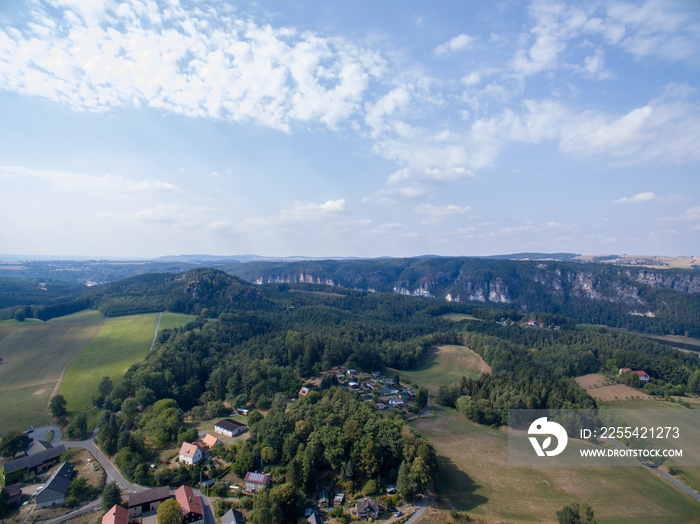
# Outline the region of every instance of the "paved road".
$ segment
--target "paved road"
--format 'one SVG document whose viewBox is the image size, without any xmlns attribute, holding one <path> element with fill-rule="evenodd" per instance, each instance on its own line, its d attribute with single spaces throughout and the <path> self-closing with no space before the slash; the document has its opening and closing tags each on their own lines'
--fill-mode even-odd
<svg viewBox="0 0 700 524">
<path fill-rule="evenodd" d="M 59 427 L 53 426 L 46 426 L 44 427 L 35 429 L 29 436 L 34 439 L 37 440 L 47 441 L 49 431 L 53 431 L 53 437 L 50 443 L 55 446 L 61 443 L 61 431 Z"/>
<path fill-rule="evenodd" d="M 655 465 L 652 463 L 639 461 L 641 464 L 672 484 L 677 487 L 697 501 L 700 502 L 700 495 L 689 487 L 667 473 L 661 470 Z M 619 442 L 613 439 L 605 439 L 619 449 L 630 449 Z"/>
<path fill-rule="evenodd" d="M 429 497 L 423 496 L 421 500 L 414 505 L 418 508 L 414 513 L 406 522 L 405 524 L 414 524 L 423 516 L 427 509 L 429 505 Z"/>
</svg>

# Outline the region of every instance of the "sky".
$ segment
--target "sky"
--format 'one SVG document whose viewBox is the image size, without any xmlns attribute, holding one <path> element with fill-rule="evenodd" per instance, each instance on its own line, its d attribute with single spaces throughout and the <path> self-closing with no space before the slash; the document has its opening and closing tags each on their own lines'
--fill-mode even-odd
<svg viewBox="0 0 700 524">
<path fill-rule="evenodd" d="M 473 256 L 523 252 L 700 256 L 700 3 L 695 0 L 599 1 L 354 0 L 307 0 L 303 2 L 203 0 L 0 0 L 0 254 L 145 258 L 181 254 L 347 257 L 440 255 Z"/>
</svg>

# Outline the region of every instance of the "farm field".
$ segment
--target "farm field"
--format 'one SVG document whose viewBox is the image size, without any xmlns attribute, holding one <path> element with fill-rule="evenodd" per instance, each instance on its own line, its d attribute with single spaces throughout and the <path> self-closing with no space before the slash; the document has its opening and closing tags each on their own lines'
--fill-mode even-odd
<svg viewBox="0 0 700 524">
<path fill-rule="evenodd" d="M 23 325 L 0 325 L 0 410 L 0 426 L 2 432 L 27 429 L 29 425 L 39 426 L 48 423 L 48 402 L 51 397 L 64 369 L 74 359 L 96 334 L 103 322 L 103 318 L 78 318 L 61 322 L 40 322 Z"/>
<path fill-rule="evenodd" d="M 130 366 L 146 358 L 152 343 L 158 319 L 159 313 L 143 314 L 109 318 L 105 319 L 99 331 L 75 360 L 69 365 L 58 393 L 63 395 L 67 402 L 67 410 L 72 411 L 81 411 L 91 404 L 91 399 L 97 395 L 99 383 L 104 376 L 110 377 L 115 385 L 119 383 L 122 377 Z M 162 318 L 160 329 L 172 328 L 185 324 L 195 317 L 165 312 Z"/>
<path fill-rule="evenodd" d="M 418 419 L 410 424 L 434 444 L 438 453 L 441 469 L 439 480 L 440 508 L 468 511 L 471 517 L 510 522 L 556 522 L 556 511 L 573 501 L 588 502 L 594 507 L 597 522 L 697 522 L 700 518 L 700 505 L 649 471 L 640 467 L 579 468 L 531 467 L 508 467 L 507 462 L 507 432 L 471 423 L 453 410 L 437 408 L 434 417 Z"/>
<path fill-rule="evenodd" d="M 442 345 L 431 349 L 420 364 L 413 371 L 391 370 L 391 374 L 398 373 L 403 380 L 415 383 L 422 387 L 428 388 L 432 394 L 436 394 L 440 386 L 449 384 L 460 380 L 462 376 L 474 378 L 485 372 L 490 372 L 490 367 L 475 353 L 464 346 L 452 345 Z"/>
<path fill-rule="evenodd" d="M 466 320 L 481 320 L 471 315 L 462 313 L 446 313 L 440 316 L 444 318 L 455 321 L 456 322 Z"/>
<path fill-rule="evenodd" d="M 642 391 L 626 385 L 614 383 L 602 375 L 598 374 L 591 374 L 583 376 L 577 377 L 576 382 L 588 392 L 592 397 L 606 402 L 611 401 L 626 400 L 637 401 L 641 400 L 646 401 L 652 400 L 652 397 Z M 641 406 L 637 405 L 634 407 L 638 408 Z"/>
</svg>

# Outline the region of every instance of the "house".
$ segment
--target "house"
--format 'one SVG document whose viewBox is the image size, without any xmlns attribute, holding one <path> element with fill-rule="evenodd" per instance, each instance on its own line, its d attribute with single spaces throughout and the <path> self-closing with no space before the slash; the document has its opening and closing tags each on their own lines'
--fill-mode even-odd
<svg viewBox="0 0 700 524">
<path fill-rule="evenodd" d="M 1 491 L 7 496 L 9 503 L 11 508 L 15 508 L 21 505 L 22 492 L 20 483 L 16 483 L 11 485 L 3 487 Z"/>
<path fill-rule="evenodd" d="M 299 392 L 299 397 L 305 397 L 309 392 L 310 391 L 309 388 L 305 387 L 301 387 L 300 391 Z"/>
<path fill-rule="evenodd" d="M 625 373 L 631 372 L 632 371 L 631 368 L 620 368 L 619 373 L 621 375 Z"/>
<path fill-rule="evenodd" d="M 63 462 L 51 476 L 40 492 L 35 496 L 36 508 L 39 509 L 57 505 L 62 505 L 72 479 L 73 473 L 73 465 L 67 462 Z"/>
<path fill-rule="evenodd" d="M 329 494 L 327 489 L 325 488 L 321 488 L 319 495 L 318 503 L 321 508 L 327 508 L 329 504 Z"/>
<path fill-rule="evenodd" d="M 250 410 L 245 408 L 237 408 L 236 410 L 238 414 L 245 416 L 247 416 L 248 415 Z"/>
<path fill-rule="evenodd" d="M 387 496 L 388 495 L 392 495 L 396 493 L 397 493 L 397 487 L 394 485 L 388 485 L 386 489 Z"/>
<path fill-rule="evenodd" d="M 376 404 L 376 408 L 379 410 L 383 410 L 387 407 L 386 406 L 385 404 L 380 402 Z"/>
<path fill-rule="evenodd" d="M 350 376 L 354 375 L 358 372 L 354 369 L 348 369 L 346 372 L 347 375 Z"/>
<path fill-rule="evenodd" d="M 127 509 L 116 504 L 108 510 L 102 518 L 102 524 L 128 524 L 128 520 L 129 516 Z"/>
<path fill-rule="evenodd" d="M 334 506 L 337 505 L 341 505 L 344 503 L 345 499 L 345 495 L 342 493 L 336 493 L 336 494 L 333 501 Z"/>
<path fill-rule="evenodd" d="M 383 388 L 379 389 L 379 394 L 382 395 L 387 395 L 391 394 L 391 389 L 387 388 Z"/>
<path fill-rule="evenodd" d="M 39 473 L 49 468 L 58 463 L 60 457 L 65 451 L 65 445 L 64 444 L 17 459 L 0 466 L 0 478 L 4 477 L 7 484 L 11 483 L 16 479 L 22 477 L 25 473 L 33 471 Z"/>
<path fill-rule="evenodd" d="M 244 432 L 248 429 L 245 425 L 230 419 L 224 419 L 215 424 L 214 431 L 229 437 L 233 437 Z"/>
<path fill-rule="evenodd" d="M 179 461 L 189 465 L 193 465 L 199 463 L 203 458 L 203 454 L 201 448 L 194 444 L 183 442 L 179 451 Z"/>
<path fill-rule="evenodd" d="M 218 444 L 221 444 L 221 441 L 214 436 L 212 435 L 207 434 L 199 441 L 197 442 L 201 442 L 205 447 L 210 448 Z"/>
<path fill-rule="evenodd" d="M 338 381 L 343 381 L 345 377 L 346 376 L 342 373 L 338 373 L 337 375 L 336 373 L 336 379 L 337 377 Z"/>
<path fill-rule="evenodd" d="M 404 401 L 401 399 L 391 399 L 393 400 L 389 400 L 389 402 L 390 406 L 395 407 L 403 407 L 404 405 Z"/>
<path fill-rule="evenodd" d="M 641 381 L 643 381 L 647 382 L 650 380 L 650 376 L 644 371 L 634 371 L 634 373 L 636 373 Z"/>
<path fill-rule="evenodd" d="M 175 490 L 175 498 L 182 509 L 182 524 L 191 524 L 205 521 L 204 520 L 204 513 L 200 497 L 196 495 L 191 487 L 184 485 Z"/>
<path fill-rule="evenodd" d="M 365 498 L 356 502 L 356 506 L 355 510 L 358 518 L 369 518 L 376 519 L 379 514 L 379 503 L 375 500 Z"/>
<path fill-rule="evenodd" d="M 308 524 L 323 524 L 323 521 L 321 517 L 315 512 L 313 512 L 308 518 L 307 520 Z"/>
<path fill-rule="evenodd" d="M 355 389 L 359 387 L 359 384 L 356 382 L 352 381 L 348 383 L 348 387 L 351 389 Z"/>
<path fill-rule="evenodd" d="M 256 493 L 263 488 L 270 488 L 272 483 L 272 479 L 270 475 L 262 473 L 248 472 L 245 477 L 245 483 L 244 490 Z"/>
<path fill-rule="evenodd" d="M 245 518 L 241 512 L 235 509 L 231 509 L 221 517 L 221 524 L 245 524 Z"/>
<path fill-rule="evenodd" d="M 171 497 L 168 485 L 146 491 L 135 493 L 130 495 L 128 501 L 128 507 L 129 519 L 131 519 L 145 515 L 154 513 L 162 502 Z"/>
</svg>

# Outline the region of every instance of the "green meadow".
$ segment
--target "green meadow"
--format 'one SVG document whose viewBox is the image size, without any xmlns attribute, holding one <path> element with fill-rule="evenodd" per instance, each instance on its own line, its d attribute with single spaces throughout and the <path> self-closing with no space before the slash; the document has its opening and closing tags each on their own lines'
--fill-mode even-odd
<svg viewBox="0 0 700 524">
<path fill-rule="evenodd" d="M 461 380 L 462 376 L 476 378 L 483 372 L 489 372 L 490 368 L 478 355 L 464 346 L 452 345 L 442 345 L 431 349 L 416 368 L 412 371 L 408 371 L 391 369 L 391 374 L 398 373 L 403 381 L 407 381 L 429 389 L 432 394 L 436 394 L 440 386 L 445 385 Z"/>
<path fill-rule="evenodd" d="M 0 327 L 0 434 L 12 430 L 27 429 L 29 425 L 39 426 L 48 423 L 48 403 L 65 369 L 97 333 L 104 320 L 100 317 L 75 318 L 61 322 L 40 322 L 5 324 Z"/>
<path fill-rule="evenodd" d="M 159 317 L 158 313 L 143 314 L 109 318 L 105 319 L 99 331 L 81 353 L 69 366 L 59 390 L 66 400 L 68 411 L 82 411 L 90 405 L 93 397 L 98 394 L 98 387 L 102 378 L 108 376 L 116 386 L 130 366 L 145 359 L 151 347 Z M 160 330 L 181 326 L 196 318 L 192 316 L 163 312 Z"/>
</svg>

